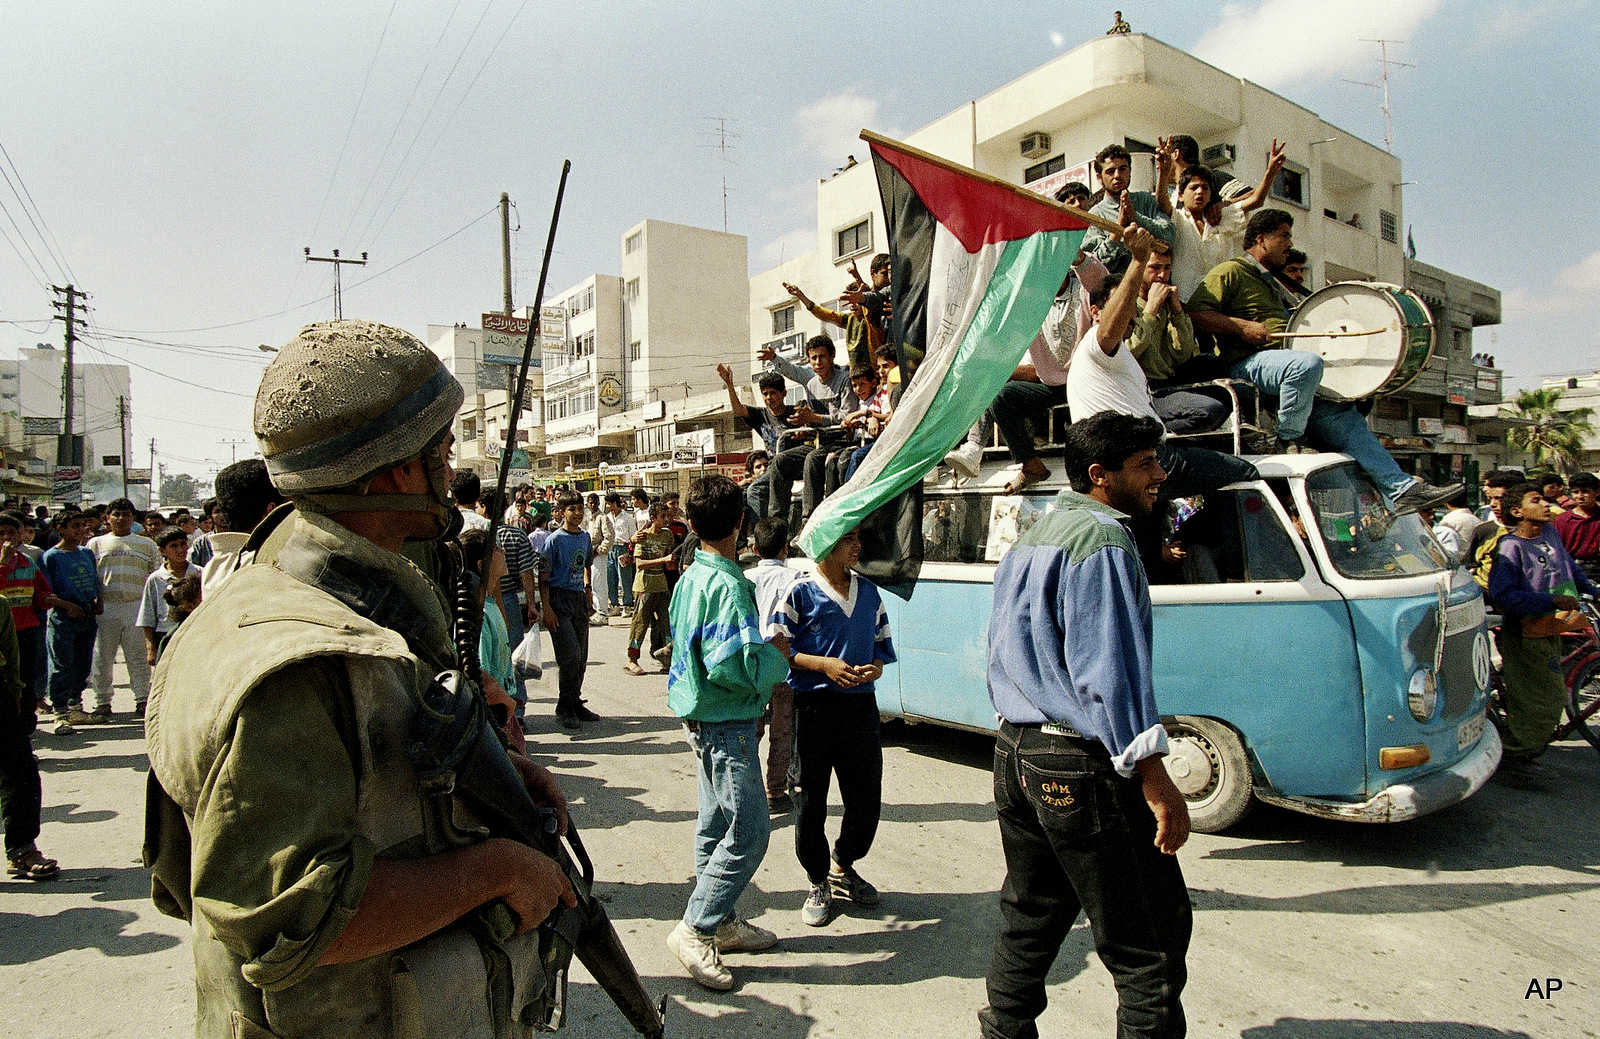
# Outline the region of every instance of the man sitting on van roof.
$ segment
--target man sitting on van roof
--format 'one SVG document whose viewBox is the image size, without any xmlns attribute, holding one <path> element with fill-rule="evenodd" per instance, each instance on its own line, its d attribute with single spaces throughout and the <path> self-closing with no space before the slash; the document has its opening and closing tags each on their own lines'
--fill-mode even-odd
<svg viewBox="0 0 1600 1039">
<path fill-rule="evenodd" d="M 1186 305 L 1196 328 L 1214 334 L 1233 378 L 1248 380 L 1265 393 L 1278 396 L 1278 437 L 1296 451 L 1308 435 L 1324 446 L 1351 455 L 1401 512 L 1412 512 L 1445 504 L 1461 489 L 1459 484 L 1437 487 L 1404 472 L 1378 440 L 1353 404 L 1315 397 L 1323 372 L 1323 358 L 1309 351 L 1283 348 L 1273 334 L 1287 330 L 1290 307 L 1299 303 L 1274 275 L 1283 267 L 1292 244 L 1293 217 L 1280 209 L 1264 209 L 1251 216 L 1245 234 L 1245 255 L 1226 260 L 1211 269 Z"/>
<path fill-rule="evenodd" d="M 1094 322 L 1076 348 L 1068 372 L 1067 393 L 1070 412 L 1078 422 L 1105 411 L 1164 420 L 1163 408 L 1172 399 L 1153 400 L 1144 370 L 1125 341 L 1132 327 L 1145 267 L 1151 256 L 1155 239 L 1141 228 L 1130 228 L 1123 236 L 1131 257 L 1126 273 L 1109 279 L 1090 295 L 1090 316 Z M 1255 465 L 1242 457 L 1162 440 L 1157 456 L 1168 475 L 1162 492 L 1171 498 L 1207 493 L 1234 482 L 1253 479 L 1259 475 Z"/>
</svg>

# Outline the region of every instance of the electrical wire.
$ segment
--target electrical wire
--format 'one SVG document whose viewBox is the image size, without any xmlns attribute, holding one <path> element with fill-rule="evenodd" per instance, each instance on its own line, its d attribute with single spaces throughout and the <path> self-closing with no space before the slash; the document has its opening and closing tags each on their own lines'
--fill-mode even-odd
<svg viewBox="0 0 1600 1039">
<path fill-rule="evenodd" d="M 351 227 L 363 209 L 371 190 L 382 170 L 396 138 L 412 106 L 432 64 L 433 58 L 438 52 L 463 0 L 457 0 L 448 17 L 414 84 L 410 95 L 402 108 L 378 161 L 374 165 L 366 185 L 341 237 L 348 236 Z"/>
<path fill-rule="evenodd" d="M 395 201 L 383 223 L 369 239 L 363 231 L 363 240 L 375 242 L 392 219 L 413 186 L 427 166 L 428 161 L 443 139 L 450 126 L 513 26 L 527 5 L 528 0 L 523 0 L 491 49 L 432 143 L 407 184 Z"/>
<path fill-rule="evenodd" d="M 4 214 L 17 233 L 18 239 L 27 250 L 42 279 L 40 285 L 48 292 L 51 275 L 40 260 L 37 253 L 23 232 L 3 200 L 0 200 L 0 213 Z M 22 257 L 15 244 L 11 243 L 26 266 L 27 258 Z M 11 242 L 10 236 L 6 234 L 7 242 Z"/>
<path fill-rule="evenodd" d="M 362 242 L 371 242 L 368 232 L 402 172 L 411 153 L 431 118 L 433 113 L 466 53 L 476 36 L 493 4 L 493 0 L 488 0 L 470 35 L 462 47 L 429 107 L 401 158 L 383 192 L 374 204 L 373 211 L 358 240 Z M 342 238 L 348 238 L 348 233 L 359 213 L 355 213 Z"/>
<path fill-rule="evenodd" d="M 333 295 L 329 292 L 301 304 L 260 316 L 242 320 L 214 325 L 172 329 L 137 329 L 103 328 L 100 332 L 111 332 L 132 336 L 151 336 L 196 333 L 239 327 L 282 316 L 330 300 Z M 372 275 L 346 286 L 346 290 L 361 285 L 383 276 L 412 261 L 453 239 L 498 212 L 498 203 L 455 231 L 400 261 Z"/>
<path fill-rule="evenodd" d="M 4 155 L 5 163 L 11 166 L 12 173 L 7 173 L 4 166 L 0 166 L 0 178 L 4 179 L 29 223 L 65 281 L 71 281 L 70 272 L 63 259 L 51 245 L 53 233 L 47 237 L 45 231 L 40 229 L 40 224 L 44 223 L 42 213 L 38 214 L 39 220 L 34 219 L 37 207 L 31 213 L 23 195 L 27 193 L 28 201 L 31 201 L 31 192 L 27 192 L 26 185 L 22 183 L 22 177 L 0 145 L 0 154 Z M 14 183 L 11 174 L 16 174 Z"/>
</svg>

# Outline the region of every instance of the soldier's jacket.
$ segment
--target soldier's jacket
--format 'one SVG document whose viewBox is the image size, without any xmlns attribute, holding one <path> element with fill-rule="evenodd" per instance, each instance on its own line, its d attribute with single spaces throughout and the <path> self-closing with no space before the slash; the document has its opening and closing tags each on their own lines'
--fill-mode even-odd
<svg viewBox="0 0 1600 1039">
<path fill-rule="evenodd" d="M 283 522 L 257 554 L 177 629 L 155 674 L 145 727 L 152 769 L 145 845 L 158 907 L 193 921 L 199 1037 L 507 1036 L 523 1034 L 510 1024 L 544 989 L 535 933 L 501 942 L 492 956 L 465 927 L 454 927 L 405 949 L 351 964 L 317 966 L 356 910 L 375 858 L 415 858 L 483 840 L 487 832 L 452 798 L 424 799 L 405 751 L 419 696 L 438 672 L 455 666 L 444 604 L 435 588 L 414 566 L 319 515 L 296 512 Z"/>
</svg>

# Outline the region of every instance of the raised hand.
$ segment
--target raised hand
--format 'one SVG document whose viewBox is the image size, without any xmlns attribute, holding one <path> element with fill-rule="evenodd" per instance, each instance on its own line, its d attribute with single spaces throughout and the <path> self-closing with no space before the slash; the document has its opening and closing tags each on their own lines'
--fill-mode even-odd
<svg viewBox="0 0 1600 1039">
<path fill-rule="evenodd" d="M 1135 223 L 1135 214 L 1129 190 L 1124 190 L 1119 197 L 1119 223 L 1122 227 L 1127 228 Z"/>
</svg>

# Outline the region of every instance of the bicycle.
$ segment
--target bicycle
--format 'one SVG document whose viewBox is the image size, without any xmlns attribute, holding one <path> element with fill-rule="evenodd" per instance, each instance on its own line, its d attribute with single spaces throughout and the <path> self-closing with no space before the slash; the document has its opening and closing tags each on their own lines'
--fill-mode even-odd
<svg viewBox="0 0 1600 1039">
<path fill-rule="evenodd" d="M 1563 652 L 1559 665 L 1568 693 L 1567 720 L 1556 728 L 1549 738 L 1552 743 L 1577 733 L 1600 752 L 1600 638 L 1595 633 L 1600 630 L 1600 602 L 1590 595 L 1578 596 L 1580 610 L 1588 622 L 1588 628 L 1580 631 L 1564 632 L 1561 637 L 1570 647 Z M 1505 730 L 1505 717 L 1503 681 L 1499 668 L 1492 669 L 1488 709 L 1489 718 L 1503 734 Z M 1494 625 L 1492 630 L 1498 635 L 1499 625 Z"/>
</svg>

